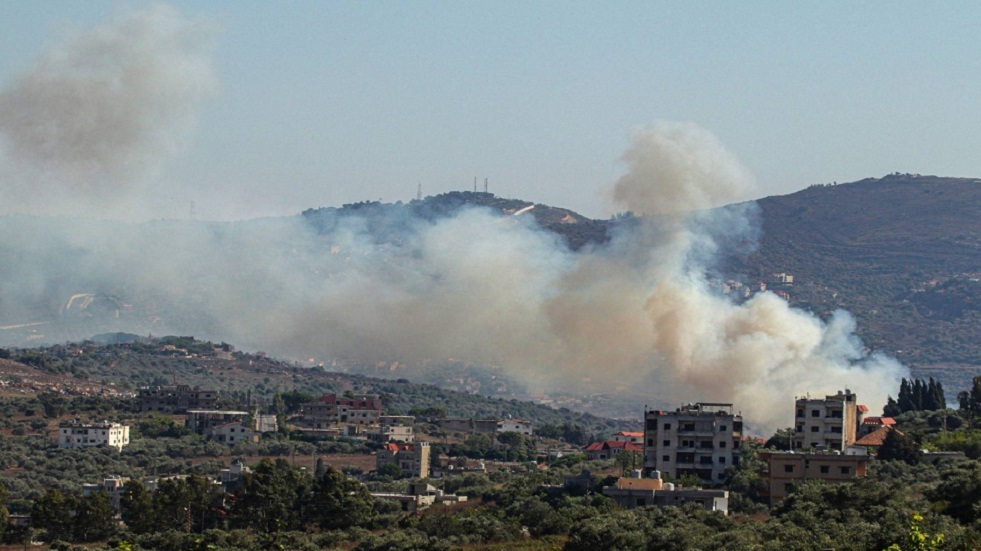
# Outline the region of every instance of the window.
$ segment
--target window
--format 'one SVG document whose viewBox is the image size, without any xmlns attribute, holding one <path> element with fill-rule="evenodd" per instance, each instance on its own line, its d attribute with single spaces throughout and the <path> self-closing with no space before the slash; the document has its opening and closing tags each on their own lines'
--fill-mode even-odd
<svg viewBox="0 0 981 551">
<path fill-rule="evenodd" d="M 819 467 L 821 475 L 822 474 L 828 474 L 830 471 L 830 467 L 826 465 L 822 465 Z"/>
<path fill-rule="evenodd" d="M 671 441 L 669 440 L 664 440 L 663 442 L 663 446 L 666 447 L 670 447 Z"/>
<path fill-rule="evenodd" d="M 671 430 L 671 424 L 669 423 L 665 423 L 663 428 L 665 429 L 663 430 Z"/>
<path fill-rule="evenodd" d="M 726 432 L 727 430 L 727 425 L 721 425 L 720 428 L 720 432 Z"/>
<path fill-rule="evenodd" d="M 719 444 L 719 448 L 722 449 L 726 448 L 727 447 L 727 443 L 725 441 L 721 441 Z"/>
<path fill-rule="evenodd" d="M 850 466 L 844 466 L 840 467 L 840 473 L 844 475 L 846 475 L 850 474 L 851 470 Z"/>
<path fill-rule="evenodd" d="M 724 457 L 719 457 L 718 460 L 719 464 L 726 464 L 726 458 Z"/>
<path fill-rule="evenodd" d="M 647 444 L 649 447 L 653 447 L 654 445 L 654 439 L 649 439 L 647 440 Z"/>
<path fill-rule="evenodd" d="M 784 472 L 787 473 L 793 473 L 794 471 L 794 465 L 790 464 L 786 464 L 785 466 L 784 464 Z"/>
<path fill-rule="evenodd" d="M 811 415 L 811 417 L 820 417 L 820 410 L 814 409 L 816 410 L 812 410 Z"/>
<path fill-rule="evenodd" d="M 805 416 L 805 412 L 804 409 L 798 409 L 796 415 L 798 417 L 803 417 Z"/>
<path fill-rule="evenodd" d="M 668 455 L 663 455 L 662 458 L 662 462 L 670 462 L 670 456 Z"/>
<path fill-rule="evenodd" d="M 811 426 L 811 432 L 814 433 L 819 432 L 820 428 L 819 426 L 815 425 L 813 426 Z"/>
</svg>

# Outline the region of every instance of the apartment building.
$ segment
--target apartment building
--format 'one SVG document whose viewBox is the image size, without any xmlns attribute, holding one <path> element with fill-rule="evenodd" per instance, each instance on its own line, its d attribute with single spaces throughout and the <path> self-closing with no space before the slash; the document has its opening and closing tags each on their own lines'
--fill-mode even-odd
<svg viewBox="0 0 981 551">
<path fill-rule="evenodd" d="M 185 426 L 197 434 L 207 435 L 213 428 L 230 423 L 239 423 L 249 427 L 249 421 L 250 413 L 243 411 L 221 410 L 192 410 L 187 412 L 187 416 L 185 422 Z"/>
<path fill-rule="evenodd" d="M 400 467 L 402 477 L 422 478 L 430 476 L 430 462 L 431 452 L 429 442 L 419 442 L 414 444 L 407 444 L 389 443 L 376 452 L 376 468 L 380 470 L 390 463 Z"/>
<path fill-rule="evenodd" d="M 795 403 L 795 426 L 794 449 L 812 448 L 819 451 L 830 450 L 843 451 L 855 442 L 858 431 L 868 410 L 866 406 L 858 404 L 856 395 L 847 389 L 822 398 L 798 397 Z"/>
<path fill-rule="evenodd" d="M 144 387 L 139 390 L 139 398 L 142 412 L 148 412 L 153 411 L 167 413 L 180 413 L 192 409 L 214 409 L 219 394 L 216 390 L 202 389 L 188 385 L 175 385 Z"/>
<path fill-rule="evenodd" d="M 866 476 L 867 463 L 871 458 L 867 455 L 848 455 L 835 452 L 810 452 L 806 453 L 784 452 L 761 452 L 761 456 L 767 463 L 767 470 L 764 475 L 768 483 L 768 495 L 771 505 L 781 502 L 791 492 L 794 484 L 809 480 L 821 480 L 828 483 L 839 483 Z"/>
<path fill-rule="evenodd" d="M 119 450 L 129 444 L 129 435 L 130 427 L 123 424 L 106 422 L 85 425 L 74 422 L 62 424 L 59 428 L 58 448 L 80 448 L 104 446 L 113 447 Z"/>
<path fill-rule="evenodd" d="M 334 394 L 329 394 L 321 397 L 315 402 L 308 403 L 301 406 L 301 419 L 304 426 L 317 429 L 325 429 L 338 424 L 345 424 L 361 426 L 374 426 L 378 425 L 383 414 L 381 401 L 378 395 L 370 395 L 338 396 Z"/>
<path fill-rule="evenodd" d="M 685 475 L 696 475 L 704 484 L 712 485 L 724 482 L 726 469 L 738 463 L 743 424 L 742 415 L 734 413 L 732 404 L 700 402 L 686 405 L 672 412 L 659 410 L 645 411 L 644 468 L 649 475 L 656 471 L 675 478 Z"/>
</svg>

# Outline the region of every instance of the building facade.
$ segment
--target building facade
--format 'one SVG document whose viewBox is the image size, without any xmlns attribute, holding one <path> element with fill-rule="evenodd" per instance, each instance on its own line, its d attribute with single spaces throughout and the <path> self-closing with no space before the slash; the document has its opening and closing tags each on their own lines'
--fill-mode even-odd
<svg viewBox="0 0 981 551">
<path fill-rule="evenodd" d="M 139 398 L 142 412 L 148 412 L 153 411 L 165 413 L 179 413 L 194 409 L 214 409 L 219 393 L 215 390 L 201 389 L 187 385 L 166 385 L 168 386 L 147 387 L 139 389 Z"/>
<path fill-rule="evenodd" d="M 787 497 L 795 484 L 808 480 L 821 480 L 828 483 L 846 482 L 866 475 L 867 464 L 870 458 L 866 455 L 850 455 L 838 453 L 818 452 L 801 453 L 789 452 L 761 452 L 761 456 L 767 463 L 767 471 L 764 476 L 768 484 L 768 495 L 771 505 L 778 503 Z"/>
<path fill-rule="evenodd" d="M 231 423 L 240 423 L 244 425 L 250 425 L 249 421 L 250 413 L 242 411 L 220 410 L 189 410 L 185 422 L 186 427 L 197 434 L 207 435 L 212 428 Z"/>
<path fill-rule="evenodd" d="M 856 441 L 856 436 L 867 408 L 857 403 L 857 396 L 847 389 L 823 398 L 797 397 L 795 404 L 795 426 L 794 449 L 812 448 L 819 451 L 843 451 Z"/>
<path fill-rule="evenodd" d="M 696 503 L 706 510 L 718 512 L 728 516 L 728 491 L 679 488 L 672 484 L 663 482 L 658 478 L 642 478 L 638 476 L 632 477 L 620 477 L 613 486 L 605 486 L 601 492 L 623 508 L 681 506 L 687 503 Z"/>
<path fill-rule="evenodd" d="M 421 478 L 430 476 L 431 452 L 429 442 L 419 442 L 414 444 L 408 444 L 388 443 L 376 452 L 376 467 L 379 471 L 389 464 L 395 464 L 401 471 L 401 477 L 408 477 Z"/>
<path fill-rule="evenodd" d="M 59 448 L 80 448 L 104 446 L 112 447 L 120 450 L 129 443 L 129 433 L 130 427 L 117 423 L 104 422 L 95 424 L 85 425 L 74 423 L 64 424 L 59 427 L 59 433 L 58 444 Z"/>
<path fill-rule="evenodd" d="M 704 484 L 715 485 L 724 483 L 726 469 L 738 463 L 743 421 L 741 415 L 734 413 L 732 404 L 718 403 L 698 403 L 686 405 L 674 411 L 651 410 L 645 412 L 644 467 L 648 474 L 658 471 L 675 478 L 686 475 L 696 475 Z"/>
</svg>

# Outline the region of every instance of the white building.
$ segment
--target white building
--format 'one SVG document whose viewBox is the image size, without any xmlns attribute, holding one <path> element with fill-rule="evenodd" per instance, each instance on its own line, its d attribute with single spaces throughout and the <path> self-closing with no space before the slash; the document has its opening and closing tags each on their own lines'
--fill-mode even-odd
<svg viewBox="0 0 981 551">
<path fill-rule="evenodd" d="M 114 447 L 118 450 L 129 444 L 129 426 L 105 421 L 97 424 L 85 425 L 74 423 L 59 426 L 58 448 L 80 448 L 104 446 Z"/>
<path fill-rule="evenodd" d="M 497 422 L 497 433 L 512 432 L 516 432 L 530 437 L 533 433 L 533 426 L 531 422 L 527 422 L 517 419 L 504 419 Z"/>
<path fill-rule="evenodd" d="M 685 475 L 695 475 L 705 484 L 720 484 L 724 481 L 726 469 L 738 463 L 743 424 L 741 415 L 733 413 L 733 404 L 713 403 L 697 403 L 684 406 L 672 412 L 657 410 L 645 411 L 644 469 L 649 473 L 659 471 L 675 478 Z"/>
</svg>

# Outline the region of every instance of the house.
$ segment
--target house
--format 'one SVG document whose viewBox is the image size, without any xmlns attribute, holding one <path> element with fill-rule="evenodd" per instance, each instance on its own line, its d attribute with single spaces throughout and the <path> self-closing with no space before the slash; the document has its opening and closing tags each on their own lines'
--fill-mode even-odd
<svg viewBox="0 0 981 551">
<path fill-rule="evenodd" d="M 738 464 L 743 425 L 742 416 L 733 412 L 733 404 L 700 402 L 681 407 L 672 412 L 657 410 L 645 411 L 644 470 L 649 474 L 658 471 L 676 478 L 685 475 L 696 475 L 704 484 L 721 484 L 725 478 L 725 471 L 730 467 Z"/>
<path fill-rule="evenodd" d="M 612 435 L 612 440 L 616 441 L 620 441 L 643 444 L 644 439 L 644 433 L 641 431 L 620 431 Z"/>
<path fill-rule="evenodd" d="M 511 432 L 516 432 L 530 437 L 533 433 L 533 423 L 524 421 L 517 419 L 509 419 L 511 418 L 497 421 L 496 432 L 500 433 Z"/>
<path fill-rule="evenodd" d="M 248 442 L 257 443 L 260 438 L 253 429 L 245 425 L 240 421 L 233 421 L 231 422 L 213 426 L 207 429 L 205 435 L 210 439 L 223 444 L 234 445 L 243 442 Z"/>
<path fill-rule="evenodd" d="M 372 496 L 378 498 L 398 501 L 403 512 L 412 513 L 426 508 L 434 504 L 449 503 L 457 503 L 467 501 L 467 496 L 461 496 L 453 494 L 445 494 L 443 491 L 423 482 L 409 484 L 409 490 L 407 494 L 382 493 L 371 493 Z"/>
<path fill-rule="evenodd" d="M 219 394 L 216 390 L 202 389 L 188 385 L 175 385 L 139 388 L 139 396 L 141 411 L 148 412 L 153 411 L 167 413 L 181 413 L 190 409 L 214 409 Z"/>
<path fill-rule="evenodd" d="M 122 424 L 105 421 L 100 423 L 86 425 L 73 422 L 60 425 L 58 443 L 58 448 L 82 448 L 104 446 L 112 447 L 120 450 L 129 443 L 129 435 L 130 427 Z"/>
<path fill-rule="evenodd" d="M 469 418 L 443 418 L 435 420 L 435 424 L 443 431 L 476 434 L 483 434 L 490 435 L 495 434 L 498 430 L 498 419 L 483 419 L 481 420 Z"/>
<path fill-rule="evenodd" d="M 317 401 L 301 405 L 301 423 L 305 426 L 316 429 L 325 429 L 337 424 L 349 424 L 361 426 L 377 426 L 383 413 L 381 399 L 376 395 L 363 394 L 365 395 L 338 396 L 334 394 L 328 394 L 320 397 Z"/>
<path fill-rule="evenodd" d="M 611 440 L 600 442 L 595 442 L 583 448 L 589 460 L 604 460 L 613 458 L 625 451 L 643 453 L 643 445 L 630 442 Z"/>
<path fill-rule="evenodd" d="M 118 476 L 111 476 L 103 480 L 103 484 L 82 484 L 82 497 L 88 497 L 104 490 L 109 496 L 111 505 L 118 511 L 120 510 L 121 499 L 125 491 L 125 485 L 131 479 Z"/>
<path fill-rule="evenodd" d="M 896 423 L 895 419 L 891 417 L 865 417 L 862 422 L 857 435 L 860 438 L 884 426 L 894 427 Z"/>
<path fill-rule="evenodd" d="M 431 451 L 429 442 L 419 442 L 411 444 L 388 443 L 376 452 L 376 467 L 379 471 L 389 464 L 397 466 L 401 471 L 400 477 L 408 477 L 421 478 L 430 476 L 430 455 Z"/>
<path fill-rule="evenodd" d="M 244 411 L 220 410 L 188 410 L 185 422 L 185 426 L 197 434 L 205 435 L 214 427 L 231 423 L 240 423 L 248 426 L 250 414 Z"/>
<path fill-rule="evenodd" d="M 382 425 L 367 430 L 365 434 L 368 440 L 382 442 L 398 442 L 409 443 L 414 441 L 414 430 L 412 425 Z"/>
<path fill-rule="evenodd" d="M 836 452 L 761 452 L 759 456 L 767 462 L 767 469 L 764 476 L 768 483 L 768 495 L 771 505 L 778 503 L 787 497 L 794 484 L 807 480 L 821 480 L 828 483 L 837 483 L 849 481 L 866 476 L 867 464 L 871 458 L 867 455 L 843 454 Z"/>
<path fill-rule="evenodd" d="M 603 495 L 607 496 L 621 507 L 630 508 L 653 506 L 661 507 L 672 506 L 681 506 L 687 503 L 696 503 L 708 511 L 720 512 L 728 516 L 728 491 L 721 490 L 690 489 L 678 487 L 670 483 L 664 483 L 660 478 L 659 473 L 655 472 L 653 478 L 642 478 L 639 469 L 632 477 L 620 477 L 613 486 L 605 486 L 602 491 Z"/>
<path fill-rule="evenodd" d="M 845 392 L 840 391 L 835 395 L 829 395 L 822 399 L 806 396 L 797 398 L 795 404 L 795 426 L 794 449 L 812 448 L 816 450 L 834 450 L 843 451 L 855 441 L 858 429 L 862 424 L 864 414 L 869 410 L 866 406 L 858 404 L 855 394 L 846 388 Z"/>
</svg>

